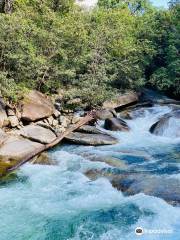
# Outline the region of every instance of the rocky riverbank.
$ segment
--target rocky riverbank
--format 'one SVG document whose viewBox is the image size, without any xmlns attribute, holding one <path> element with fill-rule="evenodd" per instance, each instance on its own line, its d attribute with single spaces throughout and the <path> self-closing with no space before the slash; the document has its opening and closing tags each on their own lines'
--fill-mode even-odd
<svg viewBox="0 0 180 240">
<path fill-rule="evenodd" d="M 10 106 L 10 104 L 6 104 L 2 99 L 0 102 L 0 174 L 4 175 L 8 169 L 21 162 L 27 155 L 46 144 L 53 142 L 61 133 L 63 133 L 74 124 L 78 123 L 86 114 L 86 106 L 83 106 L 80 99 L 78 98 L 73 99 L 66 102 L 66 109 L 63 105 L 63 96 L 56 96 L 51 98 L 37 91 L 31 91 L 25 95 L 23 99 L 19 102 L 18 106 Z M 86 126 L 83 128 L 79 129 L 77 133 L 73 133 L 66 137 L 66 141 L 78 144 L 98 146 L 96 145 L 103 145 L 116 144 L 117 140 L 108 134 L 97 130 L 95 126 Z M 138 95 L 134 93 L 129 93 L 117 97 L 114 101 L 106 102 L 105 105 L 109 105 L 101 110 L 97 111 L 97 118 L 105 120 L 117 117 L 116 116 L 115 107 L 121 107 L 138 101 Z M 122 125 L 119 122 L 119 127 Z"/>
<path fill-rule="evenodd" d="M 82 104 L 81 99 L 77 98 L 70 100 L 64 104 L 63 96 L 56 96 L 51 98 L 37 91 L 32 91 L 27 94 L 23 98 L 15 108 L 5 103 L 1 99 L 0 104 L 0 175 L 4 175 L 8 170 L 8 169 L 20 164 L 23 159 L 31 153 L 41 147 L 52 142 L 62 133 L 63 133 L 74 124 L 78 123 L 86 114 L 87 110 L 85 105 Z M 128 124 L 120 118 L 127 119 L 132 118 L 132 109 L 154 104 L 151 99 L 147 99 L 147 96 L 141 95 L 141 98 L 137 93 L 129 92 L 115 97 L 111 100 L 104 103 L 100 110 L 95 111 L 97 119 L 105 121 L 104 128 L 110 131 L 130 131 Z M 68 142 L 78 144 L 95 146 L 116 144 L 118 142 L 116 138 L 110 135 L 110 132 L 97 130 L 94 121 L 88 125 L 81 127 L 75 132 L 68 135 L 65 139 Z M 161 119 L 159 124 L 158 123 L 149 130 L 157 134 L 158 129 L 162 128 Z M 173 114 L 179 117 L 178 103 L 176 103 Z M 38 157 L 38 164 L 44 161 L 50 163 L 46 158 Z M 172 117 L 169 116 L 165 116 L 166 122 Z M 169 103 L 170 104 L 175 102 L 168 99 Z M 32 159 L 33 164 L 37 162 Z M 178 129 L 175 134 L 179 134 Z M 167 102 L 167 98 L 163 100 Z"/>
</svg>

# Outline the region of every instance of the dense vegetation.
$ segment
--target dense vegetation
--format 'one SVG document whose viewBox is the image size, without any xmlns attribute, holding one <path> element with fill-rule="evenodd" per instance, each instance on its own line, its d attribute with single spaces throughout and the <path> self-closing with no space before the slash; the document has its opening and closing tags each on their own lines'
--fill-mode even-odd
<svg viewBox="0 0 180 240">
<path fill-rule="evenodd" d="M 180 7 L 178 1 L 172 1 L 168 10 L 155 9 L 147 0 L 131 0 L 127 1 L 115 0 L 99 0 L 99 6 L 94 10 L 89 12 L 80 10 L 75 4 L 73 0 L 14 0 L 11 14 L 0 13 L 0 94 L 12 101 L 16 101 L 21 95 L 21 93 L 29 89 L 36 89 L 50 94 L 55 93 L 60 89 L 64 89 L 68 97 L 80 96 L 84 101 L 94 105 L 102 102 L 103 100 L 119 90 L 132 89 L 139 89 L 145 85 L 153 86 L 161 90 L 173 93 L 176 97 L 180 93 L 179 62 L 179 19 Z"/>
</svg>

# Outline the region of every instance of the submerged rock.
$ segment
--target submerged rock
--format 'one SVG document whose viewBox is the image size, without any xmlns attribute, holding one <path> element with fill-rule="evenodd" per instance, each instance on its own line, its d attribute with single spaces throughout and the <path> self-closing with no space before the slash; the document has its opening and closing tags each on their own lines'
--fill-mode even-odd
<svg viewBox="0 0 180 240">
<path fill-rule="evenodd" d="M 128 168 L 128 167 L 125 162 L 121 160 L 118 158 L 110 156 L 100 156 L 96 154 L 85 153 L 80 155 L 82 155 L 82 156 L 91 161 L 96 162 L 102 162 L 107 164 L 113 167 L 119 168 L 119 169 L 123 170 L 127 170 Z"/>
<path fill-rule="evenodd" d="M 118 189 L 126 192 L 126 194 L 131 195 L 137 194 L 142 192 L 148 195 L 158 197 L 163 199 L 172 204 L 180 204 L 180 181 L 177 179 L 161 177 L 153 175 L 137 174 L 128 174 L 130 175 L 125 175 L 121 177 L 112 179 L 112 185 Z"/>
<path fill-rule="evenodd" d="M 180 137 L 180 110 L 175 111 L 171 112 L 173 113 L 167 114 L 161 118 L 161 119 L 151 126 L 150 131 L 152 133 L 159 136 L 172 137 Z"/>
<path fill-rule="evenodd" d="M 118 114 L 118 117 L 128 120 L 129 120 L 133 119 L 133 115 L 131 111 L 127 110 L 123 111 Z"/>
<path fill-rule="evenodd" d="M 173 205 L 179 205 L 180 203 L 180 181 L 177 179 L 163 177 L 154 175 L 138 173 L 131 173 L 113 174 L 113 172 L 106 171 L 105 169 L 101 170 L 89 170 L 84 174 L 92 180 L 96 180 L 97 178 L 104 177 L 108 179 L 112 184 L 112 186 L 123 192 L 127 195 L 134 195 L 140 193 L 144 193 L 148 195 L 158 197 L 163 199 L 169 203 Z"/>
<path fill-rule="evenodd" d="M 104 127 L 106 130 L 117 131 L 129 131 L 130 129 L 127 124 L 126 122 L 119 118 L 112 118 L 110 119 L 106 119 L 105 122 Z"/>
<path fill-rule="evenodd" d="M 119 141 L 117 139 L 113 137 L 106 134 L 89 134 L 76 132 L 70 134 L 64 139 L 72 143 L 84 145 L 98 146 L 101 145 L 110 145 L 115 144 Z"/>
<path fill-rule="evenodd" d="M 32 159 L 31 163 L 33 164 L 48 165 L 57 165 L 57 162 L 53 159 L 52 159 L 48 153 L 49 152 L 45 152 L 41 153 L 38 157 L 37 155 L 36 157 Z"/>
<path fill-rule="evenodd" d="M 38 142 L 44 144 L 50 143 L 51 142 L 56 139 L 56 137 L 55 133 L 51 131 L 52 130 L 40 126 L 34 125 L 30 125 L 23 127 L 19 132 L 20 135 L 33 141 Z"/>
</svg>

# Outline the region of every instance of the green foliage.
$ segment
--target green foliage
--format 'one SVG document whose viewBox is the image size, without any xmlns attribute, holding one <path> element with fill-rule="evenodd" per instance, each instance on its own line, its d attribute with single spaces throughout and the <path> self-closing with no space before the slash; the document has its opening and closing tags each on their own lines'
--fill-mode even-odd
<svg viewBox="0 0 180 240">
<path fill-rule="evenodd" d="M 14 79 L 11 79 L 7 77 L 7 73 L 0 72 L 0 95 L 8 99 L 12 100 L 16 100 L 17 89 L 17 85 L 15 84 Z"/>
<path fill-rule="evenodd" d="M 149 1 L 150 0 L 99 0 L 98 2 L 98 6 L 101 7 L 108 9 L 111 8 L 119 8 L 123 9 L 124 8 L 128 8 L 132 14 L 142 14 L 146 11 L 153 8 Z"/>
<path fill-rule="evenodd" d="M 149 69 L 151 74 L 150 75 L 150 83 L 155 86 L 159 89 L 165 91 L 178 97 L 180 94 L 180 62 L 179 58 L 180 40 L 179 35 L 180 37 L 180 27 L 179 23 L 180 11 L 180 5 L 176 5 L 168 11 L 162 11 L 155 14 L 156 28 L 154 31 L 153 41 L 155 45 L 156 49 L 156 53 L 151 64 Z"/>
<path fill-rule="evenodd" d="M 14 11 L 12 15 L 0 14 L 0 90 L 2 95 L 13 101 L 17 101 L 20 92 L 29 89 L 36 89 L 50 94 L 57 92 L 59 88 L 68 89 L 76 89 L 76 93 L 73 94 L 81 98 L 90 105 L 95 105 L 99 104 L 118 90 L 131 89 L 139 89 L 148 82 L 162 90 L 173 90 L 177 95 L 179 92 L 179 78 L 178 74 L 179 64 L 178 56 L 179 52 L 179 28 L 178 26 L 179 8 L 175 6 L 169 10 L 160 11 L 155 9 L 145 0 L 132 0 L 128 1 L 108 0 L 99 0 L 99 8 L 89 12 L 80 10 L 74 3 L 74 0 L 44 0 L 40 1 L 32 0 L 16 0 L 13 7 Z M 73 93 L 68 90 L 69 94 Z"/>
<path fill-rule="evenodd" d="M 178 6 L 176 5 L 180 4 L 180 0 L 171 0 L 168 2 L 170 7 L 173 7 L 171 8 Z"/>
</svg>

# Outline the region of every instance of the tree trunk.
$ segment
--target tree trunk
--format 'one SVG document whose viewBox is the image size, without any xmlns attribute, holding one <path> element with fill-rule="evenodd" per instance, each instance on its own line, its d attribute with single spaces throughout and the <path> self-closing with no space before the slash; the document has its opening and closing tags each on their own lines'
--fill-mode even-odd
<svg viewBox="0 0 180 240">
<path fill-rule="evenodd" d="M 61 142 L 64 138 L 72 132 L 79 128 L 80 127 L 86 124 L 94 119 L 95 119 L 96 113 L 92 111 L 92 112 L 89 113 L 81 120 L 79 122 L 68 129 L 63 133 L 58 136 L 54 141 L 48 144 L 42 146 L 34 152 L 31 153 L 24 158 L 20 163 L 15 166 L 12 167 L 8 169 L 8 173 L 9 173 L 15 170 L 30 160 L 34 157 L 38 155 L 46 150 L 47 150 L 55 146 Z"/>
<path fill-rule="evenodd" d="M 15 0 L 0 0 L 0 13 L 12 14 L 10 13 L 12 13 L 13 5 L 13 1 Z"/>
<path fill-rule="evenodd" d="M 58 0 L 54 0 L 53 3 L 53 7 L 54 11 L 58 11 L 60 7 L 60 1 Z"/>
<path fill-rule="evenodd" d="M 4 0 L 0 0 L 0 13 L 3 13 L 4 11 Z"/>
</svg>

